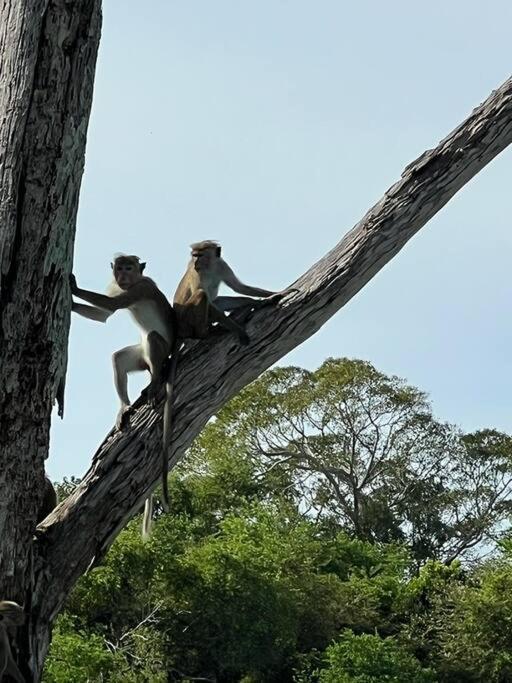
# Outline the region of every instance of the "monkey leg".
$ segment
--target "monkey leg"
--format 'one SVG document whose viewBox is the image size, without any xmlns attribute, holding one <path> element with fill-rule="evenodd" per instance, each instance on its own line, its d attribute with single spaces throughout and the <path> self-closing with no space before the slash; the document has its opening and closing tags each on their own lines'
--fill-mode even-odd
<svg viewBox="0 0 512 683">
<path fill-rule="evenodd" d="M 250 340 L 244 328 L 213 305 L 210 302 L 209 311 L 210 319 L 228 330 L 237 334 L 241 345 L 247 345 Z"/>
<path fill-rule="evenodd" d="M 149 369 L 144 357 L 142 345 L 137 345 L 129 346 L 115 352 L 112 357 L 114 373 L 114 384 L 121 404 L 116 421 L 116 425 L 119 430 L 123 427 L 125 417 L 129 413 L 130 405 L 127 388 L 128 372 L 140 371 Z"/>
<path fill-rule="evenodd" d="M 151 374 L 151 383 L 143 390 L 141 395 L 150 402 L 155 402 L 164 379 L 164 368 L 171 349 L 169 344 L 157 331 L 151 331 L 148 335 L 144 345 L 145 359 Z"/>
<path fill-rule="evenodd" d="M 175 306 L 177 312 L 179 321 L 179 336 L 182 338 L 205 339 L 208 335 L 209 329 L 209 304 L 206 294 L 203 289 L 198 289 L 187 301 L 185 305 Z"/>
</svg>

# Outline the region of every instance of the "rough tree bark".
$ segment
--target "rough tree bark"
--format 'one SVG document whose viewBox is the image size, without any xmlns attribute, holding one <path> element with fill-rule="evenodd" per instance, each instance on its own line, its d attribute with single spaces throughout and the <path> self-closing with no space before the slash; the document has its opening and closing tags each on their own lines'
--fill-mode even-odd
<svg viewBox="0 0 512 683">
<path fill-rule="evenodd" d="M 158 477 L 161 437 L 161 415 L 140 404 L 125 434 L 112 430 L 98 449 L 80 486 L 38 529 L 34 542 L 30 545 L 36 506 L 32 482 L 41 480 L 43 459 L 47 452 L 50 409 L 63 371 L 69 319 L 69 291 L 63 285 L 70 270 L 74 228 L 99 29 L 99 0 L 36 2 L 5 0 L 0 12 L 0 59 L 2 64 L 0 106 L 3 123 L 0 139 L 0 196 L 3 221 L 0 247 L 0 531 L 2 538 L 0 585 L 5 597 L 29 600 L 31 619 L 21 644 L 22 658 L 29 663 L 34 680 L 39 680 L 53 622 L 75 582 L 91 564 L 99 562 L 122 527 L 141 504 Z M 252 344 L 241 349 L 230 336 L 193 345 L 182 358 L 177 385 L 171 467 L 175 465 L 204 424 L 226 401 L 268 367 L 315 332 L 365 284 L 467 182 L 512 141 L 512 82 L 511 78 L 435 148 L 408 166 L 400 179 L 339 244 L 295 283 L 298 291 L 289 295 L 279 306 L 255 311 L 248 326 Z M 32 551 L 33 578 L 27 572 L 28 548 Z"/>
<path fill-rule="evenodd" d="M 0 598 L 16 599 L 31 609 L 30 553 L 36 513 L 42 494 L 44 461 L 48 453 L 50 415 L 53 403 L 65 378 L 70 311 L 68 277 L 71 269 L 78 198 L 84 163 L 86 134 L 92 98 L 95 63 L 100 33 L 101 17 L 99 0 L 4 0 L 0 5 L 0 536 Z M 38 643 L 29 641 L 30 622 L 20 642 L 22 667 L 28 678 L 27 661 L 42 661 L 48 642 L 48 632 Z"/>
</svg>

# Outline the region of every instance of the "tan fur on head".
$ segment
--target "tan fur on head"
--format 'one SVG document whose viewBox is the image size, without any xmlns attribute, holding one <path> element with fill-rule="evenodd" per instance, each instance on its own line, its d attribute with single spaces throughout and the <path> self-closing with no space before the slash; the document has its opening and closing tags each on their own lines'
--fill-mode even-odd
<svg viewBox="0 0 512 683">
<path fill-rule="evenodd" d="M 140 257 L 136 255 L 128 255 L 121 253 L 117 253 L 114 255 L 114 259 L 111 265 L 113 271 L 116 265 L 132 265 L 138 268 L 139 272 L 143 273 L 146 263 L 140 261 Z"/>
<path fill-rule="evenodd" d="M 129 255 L 122 253 L 116 253 L 113 258 L 114 258 L 113 264 L 123 263 L 127 263 L 131 264 L 140 265 L 141 261 L 139 256 L 135 255 Z"/>
<path fill-rule="evenodd" d="M 221 253 L 221 246 L 219 242 L 212 240 L 205 240 L 200 242 L 194 243 L 190 245 L 192 251 L 202 251 L 210 249 L 214 249 L 216 251 L 216 255 L 220 257 Z"/>
</svg>

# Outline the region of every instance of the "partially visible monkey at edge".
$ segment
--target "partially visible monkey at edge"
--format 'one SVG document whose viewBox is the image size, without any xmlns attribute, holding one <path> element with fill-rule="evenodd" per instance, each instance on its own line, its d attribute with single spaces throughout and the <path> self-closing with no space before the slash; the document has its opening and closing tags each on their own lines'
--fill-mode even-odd
<svg viewBox="0 0 512 683">
<path fill-rule="evenodd" d="M 9 676 L 19 683 L 25 683 L 25 679 L 14 660 L 9 642 L 8 629 L 13 629 L 23 624 L 25 615 L 22 607 L 15 602 L 5 600 L 0 602 L 0 681 L 4 681 L 4 674 Z"/>
<path fill-rule="evenodd" d="M 176 316 L 170 303 L 153 280 L 143 275 L 146 263 L 141 263 L 137 256 L 120 255 L 112 262 L 113 280 L 106 295 L 82 289 L 77 286 L 74 275 L 70 280 L 72 294 L 93 305 L 87 306 L 73 302 L 73 310 L 83 316 L 98 321 L 105 321 L 114 311 L 127 308 L 143 335 L 139 344 L 126 347 L 113 354 L 114 379 L 115 387 L 121 403 L 116 422 L 118 428 L 122 428 L 124 416 L 130 411 L 131 402 L 128 395 L 127 380 L 129 372 L 148 370 L 151 374 L 151 382 L 143 393 L 150 402 L 155 402 L 161 386 L 165 379 L 164 375 L 169 355 L 177 353 L 178 338 Z M 164 507 L 169 508 L 169 499 L 167 478 L 168 474 L 168 454 L 171 432 L 172 385 L 167 382 L 167 393 L 164 409 L 162 463 L 162 482 Z M 151 520 L 152 496 L 146 502 L 143 527 L 145 536 L 149 531 Z"/>
</svg>

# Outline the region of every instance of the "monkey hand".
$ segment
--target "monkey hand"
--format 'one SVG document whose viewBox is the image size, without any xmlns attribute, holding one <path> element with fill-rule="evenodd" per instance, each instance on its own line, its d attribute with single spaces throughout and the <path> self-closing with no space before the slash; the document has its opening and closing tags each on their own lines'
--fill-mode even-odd
<svg viewBox="0 0 512 683">
<path fill-rule="evenodd" d="M 266 299 L 269 303 L 275 303 L 279 301 L 283 298 L 290 294 L 295 293 L 301 291 L 295 287 L 291 287 L 289 288 L 275 293 Z"/>
<path fill-rule="evenodd" d="M 281 292 L 276 292 L 271 295 L 265 299 L 264 300 L 265 302 L 270 303 L 275 303 L 282 299 L 285 295 L 287 291 L 279 291 Z"/>
<path fill-rule="evenodd" d="M 296 287 L 290 287 L 278 293 L 282 296 L 281 297 L 287 296 L 289 294 L 296 293 L 300 292 L 300 289 Z"/>
<path fill-rule="evenodd" d="M 260 300 L 259 301 L 259 307 L 274 304 L 278 302 L 289 293 L 297 290 L 293 290 L 285 290 L 278 292 L 276 292 Z"/>
<path fill-rule="evenodd" d="M 72 294 L 77 294 L 79 288 L 78 287 L 76 279 L 74 275 L 75 274 L 70 274 L 69 278 L 69 282 Z"/>
</svg>

